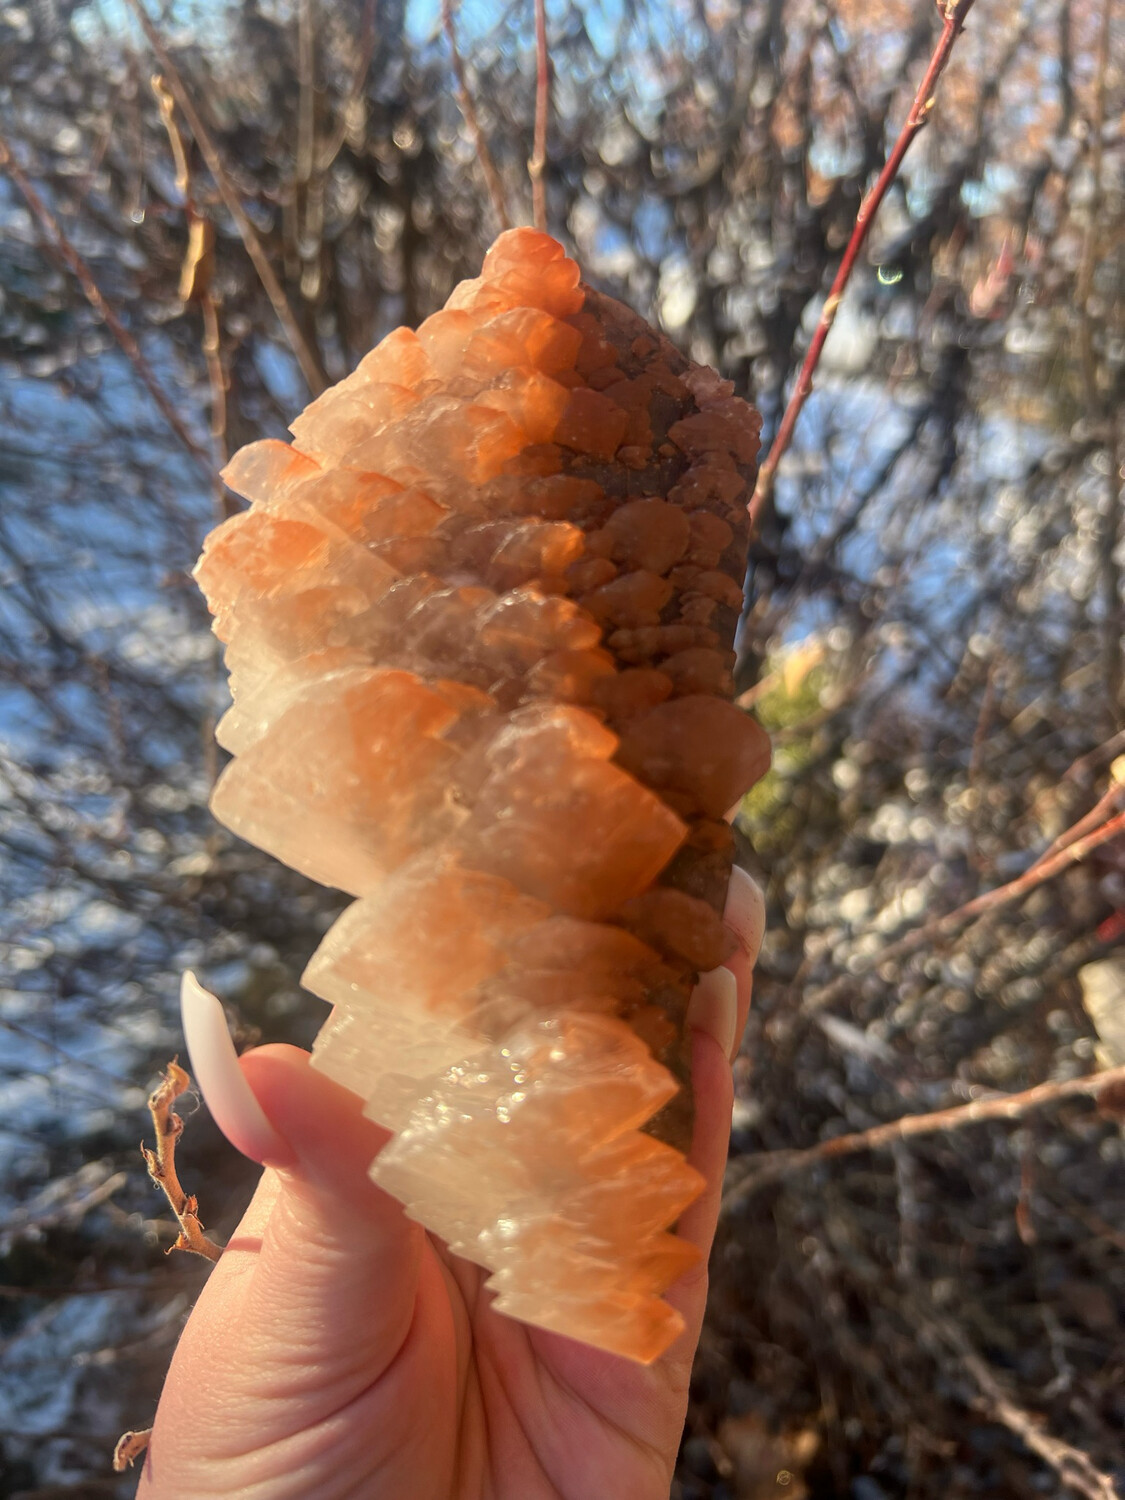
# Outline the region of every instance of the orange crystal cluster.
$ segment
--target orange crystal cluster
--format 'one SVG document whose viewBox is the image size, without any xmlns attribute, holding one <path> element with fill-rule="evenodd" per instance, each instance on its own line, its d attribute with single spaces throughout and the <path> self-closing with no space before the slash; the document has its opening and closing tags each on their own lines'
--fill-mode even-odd
<svg viewBox="0 0 1125 1500">
<path fill-rule="evenodd" d="M 758 448 L 759 418 L 712 371 L 691 364 L 625 308 L 581 285 L 578 268 L 546 234 L 516 229 L 498 239 L 482 268 L 415 332 L 398 329 L 292 423 L 293 446 L 262 440 L 238 452 L 223 476 L 252 505 L 211 533 L 196 572 L 225 645 L 233 701 L 216 734 L 232 755 L 212 798 L 218 819 L 299 871 L 358 897 L 325 936 L 303 982 L 335 1007 L 314 1048 L 314 1064 L 367 1100 L 367 1113 L 394 1132 L 371 1174 L 456 1252 L 488 1268 L 498 1310 L 646 1362 L 675 1338 L 681 1320 L 660 1296 L 695 1256 L 669 1229 L 702 1185 L 682 1154 L 691 1128 L 682 1020 L 693 982 L 729 954 L 720 916 L 733 853 L 725 812 L 766 768 L 769 748 L 759 726 L 728 702 L 745 551 L 745 498 Z"/>
</svg>

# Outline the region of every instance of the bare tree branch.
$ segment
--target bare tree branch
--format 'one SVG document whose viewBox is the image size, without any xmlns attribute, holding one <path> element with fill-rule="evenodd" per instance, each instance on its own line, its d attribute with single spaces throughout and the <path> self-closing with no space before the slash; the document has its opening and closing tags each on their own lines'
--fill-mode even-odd
<svg viewBox="0 0 1125 1500">
<path fill-rule="evenodd" d="M 1020 899 L 1042 884 L 1085 858 L 1098 847 L 1125 833 L 1125 813 L 1119 813 L 1084 836 L 1069 840 L 1065 834 L 1052 846 L 1054 853 L 1049 851 L 1018 877 L 963 904 L 945 915 L 931 919 L 871 956 L 863 972 L 868 972 L 888 962 L 906 957 L 931 943 L 949 939 L 969 922 Z M 851 975 L 841 975 L 810 997 L 806 1004 L 809 1009 L 821 1010 L 847 990 L 854 980 Z M 1104 817 L 1116 801 L 1116 790 L 1102 799 L 1094 811 Z M 1076 827 L 1087 826 L 1094 813 L 1083 818 Z"/>
<path fill-rule="evenodd" d="M 0 135 L 0 169 L 5 171 L 23 197 L 53 250 L 75 276 L 88 302 L 105 323 L 142 381 L 165 420 L 181 443 L 208 472 L 212 471 L 211 458 L 191 434 L 163 390 L 151 366 L 131 333 L 125 326 L 99 289 L 92 273 L 26 175 L 15 161 L 6 140 Z"/>
<path fill-rule="evenodd" d="M 537 75 L 534 151 L 528 165 L 533 197 L 533 220 L 536 228 L 545 232 L 547 228 L 546 190 L 544 177 L 547 160 L 546 151 L 547 126 L 550 102 L 550 64 L 547 44 L 545 6 L 545 0 L 535 0 Z"/>
<path fill-rule="evenodd" d="M 507 210 L 503 188 L 481 128 L 473 99 L 468 86 L 466 73 L 456 39 L 452 0 L 442 0 L 442 22 L 449 45 L 457 85 L 458 101 L 469 131 L 485 181 L 494 212 L 501 229 L 509 229 L 511 221 Z"/>
<path fill-rule="evenodd" d="M 335 129 L 318 153 L 317 167 L 323 174 L 332 166 L 351 130 L 356 127 L 356 116 L 362 109 L 364 101 L 364 90 L 374 54 L 376 39 L 375 18 L 376 0 L 365 0 L 362 31 L 355 71 L 344 102 L 340 109 Z"/>
<path fill-rule="evenodd" d="M 757 526 L 773 493 L 778 465 L 789 445 L 799 416 L 813 388 L 813 378 L 826 339 L 832 326 L 855 265 L 882 202 L 892 184 L 910 145 L 929 119 L 936 102 L 934 91 L 971 8 L 974 0 L 936 0 L 944 22 L 941 34 L 901 132 L 879 177 L 859 209 L 855 225 L 824 306 L 795 387 L 766 460 L 762 463 L 749 508 L 752 526 Z"/>
<path fill-rule="evenodd" d="M 1074 299 L 1079 317 L 1079 335 L 1084 392 L 1089 417 L 1104 428 L 1109 460 L 1108 468 L 1109 502 L 1102 518 L 1099 546 L 1100 581 L 1104 616 L 1102 623 L 1102 650 L 1111 730 L 1121 729 L 1122 706 L 1121 573 L 1116 558 L 1120 529 L 1121 479 L 1116 428 L 1117 413 L 1110 408 L 1099 386 L 1094 330 L 1100 321 L 1092 304 L 1103 196 L 1103 170 L 1108 68 L 1110 51 L 1112 0 L 1103 0 L 1094 86 L 1094 110 L 1091 124 L 1092 146 L 1091 172 L 1093 184 Z"/>
<path fill-rule="evenodd" d="M 1120 1492 L 1112 1477 L 1096 1467 L 1086 1453 L 1049 1432 L 1040 1416 L 1019 1405 L 1003 1387 L 992 1370 L 972 1347 L 961 1329 L 947 1320 L 937 1325 L 927 1320 L 931 1332 L 951 1347 L 980 1391 L 979 1406 L 992 1420 L 1002 1425 L 1015 1435 L 1052 1470 L 1063 1485 L 1090 1500 L 1120 1500 Z"/>
<path fill-rule="evenodd" d="M 246 213 L 214 142 L 195 106 L 176 65 L 139 0 L 128 1 L 164 71 L 168 84 L 188 123 L 226 207 L 234 221 L 242 241 L 313 395 L 319 395 L 326 387 L 327 381 L 316 356 L 305 339 L 258 235 Z"/>
<path fill-rule="evenodd" d="M 752 1156 L 738 1164 L 747 1169 L 725 1193 L 721 1207 L 724 1214 L 769 1184 L 845 1155 L 882 1149 L 912 1137 L 949 1132 L 988 1121 L 1018 1119 L 1031 1112 L 1074 1097 L 1097 1096 L 1103 1089 L 1125 1083 L 1125 1065 L 1077 1079 L 1044 1083 L 1016 1094 L 982 1100 L 921 1115 L 911 1115 L 864 1130 L 831 1138 L 803 1150 L 781 1151 Z"/>
<path fill-rule="evenodd" d="M 233 513 L 232 497 L 219 476 L 228 458 L 226 439 L 227 415 L 227 380 L 222 358 L 221 333 L 218 308 L 211 286 L 214 267 L 214 228 L 210 221 L 200 213 L 195 202 L 187 155 L 176 119 L 174 98 L 160 74 L 153 74 L 151 84 L 172 153 L 176 171 L 177 186 L 183 197 L 189 232 L 188 247 L 181 270 L 180 295 L 184 302 L 199 302 L 203 327 L 201 348 L 207 370 L 210 394 L 210 428 L 213 450 L 213 495 L 216 515 L 220 520 Z"/>
</svg>

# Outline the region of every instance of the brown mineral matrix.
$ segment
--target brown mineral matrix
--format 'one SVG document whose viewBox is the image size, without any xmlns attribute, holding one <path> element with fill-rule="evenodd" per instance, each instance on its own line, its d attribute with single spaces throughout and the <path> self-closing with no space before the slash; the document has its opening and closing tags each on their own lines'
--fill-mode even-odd
<svg viewBox="0 0 1125 1500">
<path fill-rule="evenodd" d="M 703 1184 L 683 1158 L 691 1127 L 683 1017 L 695 978 L 729 956 L 720 915 L 734 851 L 725 815 L 769 763 L 764 732 L 729 701 L 746 550 L 746 504 L 759 444 L 760 418 L 711 370 L 692 364 L 624 307 L 581 284 L 579 269 L 547 235 L 520 228 L 500 236 L 483 265 L 417 332 L 398 329 L 292 423 L 293 444 L 259 441 L 237 453 L 223 476 L 252 505 L 211 533 L 196 572 L 225 643 L 233 703 L 217 734 L 233 756 L 214 792 L 213 811 L 231 829 L 313 878 L 358 897 L 322 940 L 303 982 L 334 1007 L 314 1049 L 314 1064 L 367 1100 L 367 1113 L 394 1132 L 371 1175 L 457 1253 L 488 1268 L 499 1311 L 647 1363 L 677 1336 L 681 1319 L 660 1297 L 695 1255 L 669 1230 Z"/>
</svg>

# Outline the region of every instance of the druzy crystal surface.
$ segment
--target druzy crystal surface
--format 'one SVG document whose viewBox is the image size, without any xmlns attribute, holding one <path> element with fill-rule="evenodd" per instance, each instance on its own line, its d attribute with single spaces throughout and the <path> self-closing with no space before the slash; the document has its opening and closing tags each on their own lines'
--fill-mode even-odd
<svg viewBox="0 0 1125 1500">
<path fill-rule="evenodd" d="M 487 1268 L 499 1311 L 645 1362 L 675 1339 L 681 1320 L 660 1296 L 695 1256 L 669 1229 L 703 1184 L 684 1158 L 692 1118 L 683 1017 L 693 982 L 730 952 L 720 917 L 734 849 L 724 814 L 767 767 L 764 733 L 728 700 L 745 556 L 747 487 L 758 451 L 759 418 L 713 371 L 691 364 L 624 307 L 582 285 L 576 264 L 546 234 L 514 229 L 496 241 L 482 270 L 416 331 L 397 330 L 291 424 L 294 442 L 258 441 L 236 455 L 223 476 L 251 505 L 211 533 L 196 571 L 226 650 L 233 703 L 216 732 L 232 756 L 212 797 L 215 814 L 233 830 L 312 878 L 356 896 L 313 955 L 303 982 L 334 1007 L 314 1048 L 314 1065 L 358 1094 L 392 1134 L 371 1175 L 457 1253 Z"/>
</svg>

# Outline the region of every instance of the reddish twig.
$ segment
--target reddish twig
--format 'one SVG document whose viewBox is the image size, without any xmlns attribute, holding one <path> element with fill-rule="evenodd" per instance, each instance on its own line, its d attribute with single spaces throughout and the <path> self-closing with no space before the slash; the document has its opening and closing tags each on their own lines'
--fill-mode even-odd
<svg viewBox="0 0 1125 1500">
<path fill-rule="evenodd" d="M 861 1131 L 830 1138 L 805 1149 L 764 1153 L 743 1163 L 745 1171 L 727 1191 L 721 1203 L 724 1212 L 773 1182 L 842 1156 L 882 1149 L 915 1136 L 943 1133 L 990 1121 L 1018 1119 L 1033 1111 L 1072 1097 L 1096 1096 L 1110 1086 L 1125 1084 L 1125 1065 L 1076 1079 L 1044 1083 L 1015 1094 L 981 1100 L 920 1115 L 910 1115 Z"/>
<path fill-rule="evenodd" d="M 187 90 L 182 77 L 140 0 L 128 0 L 163 70 L 169 87 L 183 113 L 226 207 L 235 223 L 237 230 L 313 395 L 320 395 L 326 387 L 327 381 L 317 359 L 300 329 L 287 298 L 255 229 L 244 209 L 215 144 Z"/>
<path fill-rule="evenodd" d="M 798 418 L 812 390 L 813 377 L 828 333 L 834 322 L 847 285 L 877 213 L 912 142 L 928 121 L 936 102 L 934 90 L 975 0 L 936 0 L 943 22 L 941 34 L 901 131 L 877 181 L 862 202 L 853 231 L 826 300 L 796 384 L 767 457 L 761 467 L 749 509 L 752 527 L 757 526 L 772 496 L 778 464 L 790 444 Z"/>
<path fill-rule="evenodd" d="M 948 937 L 970 921 L 990 911 L 1019 899 L 1072 864 L 1080 862 L 1097 847 L 1125 832 L 1125 813 L 1121 813 L 1085 836 L 1077 838 L 1058 849 L 1056 853 L 1045 856 L 1016 879 L 977 897 L 944 916 L 927 923 L 875 956 L 876 963 L 911 953 L 933 937 Z"/>
<path fill-rule="evenodd" d="M 547 232 L 546 186 L 545 182 L 547 125 L 550 100 L 550 69 L 546 30 L 545 0 L 535 0 L 535 14 L 537 69 L 536 107 L 533 155 L 527 163 L 532 186 L 533 206 L 533 221 L 536 229 Z"/>
<path fill-rule="evenodd" d="M 1096 848 L 1125 832 L 1125 813 L 1121 813 L 1083 837 L 1078 837 L 1043 857 L 1017 878 L 975 898 L 943 916 L 932 919 L 871 956 L 861 973 L 868 973 L 887 962 L 911 955 L 927 944 L 951 937 L 970 921 L 1021 898 L 1070 866 L 1080 862 Z M 842 975 L 827 984 L 805 1002 L 806 1009 L 820 1011 L 846 993 L 856 976 Z"/>
<path fill-rule="evenodd" d="M 0 136 L 0 169 L 6 172 L 24 199 L 52 249 L 74 275 L 90 305 L 104 322 L 148 391 L 164 419 L 186 449 L 210 471 L 211 465 L 208 454 L 190 433 L 161 387 L 152 368 L 133 335 L 125 326 L 99 289 L 90 270 L 26 175 L 15 161 L 5 140 Z"/>
<path fill-rule="evenodd" d="M 1103 765 L 1110 763 L 1120 754 L 1125 752 L 1125 730 L 1122 730 L 1074 761 L 1061 778 L 1062 783 L 1076 782 L 1081 785 L 1089 781 Z"/>
<path fill-rule="evenodd" d="M 442 0 L 441 10 L 443 26 L 450 50 L 457 87 L 459 105 L 469 131 L 486 184 L 493 209 L 502 230 L 508 229 L 511 223 L 507 210 L 503 188 L 483 134 L 468 84 L 464 66 L 457 44 L 454 23 L 452 0 Z"/>
<path fill-rule="evenodd" d="M 1125 785 L 1115 779 L 1108 790 L 1099 800 L 1093 809 L 1055 839 L 1030 868 L 1033 872 L 1057 853 L 1070 847 L 1081 838 L 1102 825 L 1111 814 L 1118 810 L 1125 797 Z"/>
</svg>

